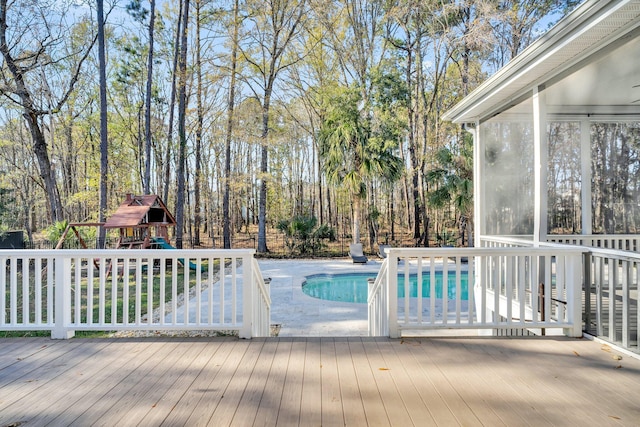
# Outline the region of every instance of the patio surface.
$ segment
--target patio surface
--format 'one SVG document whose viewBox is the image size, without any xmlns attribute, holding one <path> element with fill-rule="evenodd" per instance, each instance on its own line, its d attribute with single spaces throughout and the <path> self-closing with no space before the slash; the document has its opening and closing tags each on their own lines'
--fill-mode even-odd
<svg viewBox="0 0 640 427">
<path fill-rule="evenodd" d="M 346 303 L 322 300 L 308 296 L 302 292 L 302 284 L 306 276 L 325 273 L 330 274 L 371 272 L 371 277 L 375 278 L 382 263 L 378 260 L 369 260 L 367 264 L 353 264 L 349 259 L 336 259 L 334 260 L 258 260 L 263 277 L 272 279 L 270 287 L 272 303 L 271 323 L 281 325 L 279 336 L 295 336 L 314 337 L 367 336 L 367 305 L 359 303 Z"/>
</svg>

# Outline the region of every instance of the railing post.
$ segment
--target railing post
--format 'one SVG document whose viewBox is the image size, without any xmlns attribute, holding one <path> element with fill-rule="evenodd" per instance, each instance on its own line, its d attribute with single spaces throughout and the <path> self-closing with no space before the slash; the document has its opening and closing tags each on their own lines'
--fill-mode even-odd
<svg viewBox="0 0 640 427">
<path fill-rule="evenodd" d="M 591 313 L 592 307 L 591 308 L 592 280 L 591 274 L 592 266 L 592 260 L 590 252 L 585 252 L 582 257 L 583 259 L 582 269 L 584 298 L 583 317 L 585 329 L 588 333 L 591 333 L 590 328 L 592 317 Z"/>
<path fill-rule="evenodd" d="M 367 279 L 368 290 L 367 294 L 368 306 L 368 336 L 374 336 L 378 333 L 379 317 L 379 310 L 374 309 L 372 306 L 375 306 L 375 304 L 371 304 L 370 300 L 371 300 L 373 289 L 375 282 L 374 278 Z"/>
<path fill-rule="evenodd" d="M 572 327 L 565 329 L 565 335 L 572 337 L 582 337 L 582 300 L 581 296 L 582 290 L 582 274 L 583 269 L 582 262 L 583 258 L 581 254 L 568 256 L 566 258 L 567 263 L 565 272 L 566 276 L 567 294 L 567 312 L 566 310 L 567 321 L 571 323 Z"/>
<path fill-rule="evenodd" d="M 68 328 L 68 326 L 71 322 L 71 294 L 70 290 L 71 282 L 71 259 L 66 257 L 55 257 L 55 274 L 54 291 L 55 295 L 54 312 L 54 327 L 51 332 L 51 339 L 67 339 L 71 338 L 75 335 L 75 331 Z"/>
<path fill-rule="evenodd" d="M 260 300 L 260 304 L 264 311 L 263 317 L 261 317 L 261 336 L 270 336 L 271 332 L 271 323 L 270 312 L 271 308 L 265 304 L 263 308 L 263 302 Z M 271 278 L 263 279 L 267 295 L 271 296 L 270 289 Z M 262 300 L 262 295 L 258 297 Z M 259 277 L 262 277 L 261 273 Z"/>
<path fill-rule="evenodd" d="M 391 249 L 389 255 L 389 263 L 387 271 L 387 294 L 388 332 L 390 338 L 399 338 L 400 336 L 398 321 L 398 316 L 397 312 L 398 308 L 398 291 L 397 287 L 398 277 L 397 269 L 398 265 L 398 255 Z"/>
<path fill-rule="evenodd" d="M 253 317 L 253 308 L 254 290 L 255 286 L 253 282 L 254 280 L 252 257 L 249 255 L 242 256 L 243 272 L 243 309 L 242 326 L 239 331 L 239 338 L 249 339 L 252 337 Z M 233 263 L 238 260 L 233 259 Z"/>
</svg>

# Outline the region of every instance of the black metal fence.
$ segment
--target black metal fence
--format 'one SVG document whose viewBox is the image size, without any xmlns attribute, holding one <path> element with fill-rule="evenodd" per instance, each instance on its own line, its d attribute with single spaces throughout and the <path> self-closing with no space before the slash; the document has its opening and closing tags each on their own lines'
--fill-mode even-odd
<svg viewBox="0 0 640 427">
<path fill-rule="evenodd" d="M 349 246 L 352 241 L 351 236 L 339 236 L 335 239 L 317 239 L 303 240 L 290 238 L 282 234 L 271 234 L 266 237 L 268 252 L 264 254 L 257 254 L 257 256 L 289 258 L 342 257 L 348 256 Z M 366 237 L 361 240 L 363 247 L 364 253 L 371 256 L 378 254 L 378 243 L 387 244 L 398 247 L 415 247 L 415 240 L 407 236 L 392 240 L 388 239 L 379 242 L 375 242 L 372 246 Z M 202 237 L 198 245 L 193 238 L 182 239 L 182 248 L 189 249 L 224 248 L 222 236 Z M 236 249 L 257 249 L 257 235 L 250 234 L 248 235 L 236 235 L 231 240 L 231 248 Z M 23 241 L 23 249 L 54 249 L 57 243 L 46 240 L 34 240 L 33 242 Z M 63 248 L 68 249 L 83 249 L 82 245 L 75 239 L 64 243 Z M 94 249 L 98 247 L 98 239 L 85 239 L 86 248 Z M 114 238 L 107 238 L 105 248 L 116 248 L 118 239 Z M 176 242 L 172 240 L 174 247 Z"/>
</svg>

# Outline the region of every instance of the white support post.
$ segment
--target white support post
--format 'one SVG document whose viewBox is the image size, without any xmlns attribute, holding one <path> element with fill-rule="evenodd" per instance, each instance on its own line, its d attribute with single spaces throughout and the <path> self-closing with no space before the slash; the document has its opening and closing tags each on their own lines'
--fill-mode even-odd
<svg viewBox="0 0 640 427">
<path fill-rule="evenodd" d="M 582 263 L 583 257 L 579 254 L 566 257 L 566 267 L 565 271 L 566 279 L 567 307 L 566 315 L 568 320 L 573 326 L 564 330 L 565 335 L 572 337 L 582 337 Z"/>
<path fill-rule="evenodd" d="M 75 336 L 75 330 L 68 329 L 71 322 L 71 294 L 70 290 L 71 284 L 71 259 L 64 257 L 55 257 L 55 276 L 54 291 L 55 295 L 54 318 L 54 327 L 51 332 L 51 339 L 69 339 Z"/>
<path fill-rule="evenodd" d="M 547 220 L 548 214 L 547 210 L 548 196 L 547 180 L 548 162 L 548 145 L 546 111 L 546 98 L 545 93 L 536 86 L 533 90 L 533 117 L 534 139 L 534 233 L 533 240 L 536 247 L 541 241 L 546 243 L 547 229 Z"/>
<path fill-rule="evenodd" d="M 484 142 L 482 138 L 481 125 L 479 119 L 475 125 L 475 130 L 472 134 L 474 139 L 473 146 L 474 180 L 474 247 L 479 247 L 483 246 L 481 236 L 486 235 L 486 225 L 485 221 L 486 209 L 485 199 L 486 201 L 486 182 L 484 175 L 486 172 L 484 168 Z M 488 309 L 486 309 L 487 287 L 487 272 L 489 271 L 486 264 L 487 258 L 483 257 L 475 257 L 475 265 L 473 281 L 468 284 L 473 283 L 473 299 L 476 305 L 475 310 L 478 322 L 484 323 L 491 315 Z M 481 329 L 479 335 L 484 333 Z M 469 289 L 471 294 L 471 286 Z"/>
<path fill-rule="evenodd" d="M 253 314 L 253 305 L 254 289 L 255 287 L 253 281 L 254 279 L 252 258 L 249 256 L 243 256 L 242 260 L 243 274 L 243 311 L 242 326 L 239 331 L 239 337 L 245 339 L 250 339 L 252 336 Z M 237 259 L 233 258 L 233 263 L 237 262 Z M 221 269 L 224 269 L 223 263 Z"/>
<path fill-rule="evenodd" d="M 399 338 L 400 336 L 398 321 L 398 316 L 397 312 L 398 308 L 398 274 L 397 270 L 398 264 L 398 255 L 391 250 L 388 257 L 389 261 L 387 273 L 387 295 L 388 331 L 389 338 Z"/>
<path fill-rule="evenodd" d="M 481 240 L 481 236 L 485 234 L 485 226 L 483 218 L 484 213 L 484 182 L 483 178 L 484 170 L 482 166 L 482 144 L 480 122 L 476 120 L 475 129 L 469 130 L 473 137 L 473 161 L 474 167 L 473 171 L 474 177 L 473 183 L 474 187 L 474 246 L 480 246 Z"/>
<path fill-rule="evenodd" d="M 592 193 L 591 182 L 592 178 L 591 163 L 591 150 L 590 121 L 585 119 L 580 122 L 580 137 L 581 179 L 581 187 L 582 235 L 592 235 Z"/>
</svg>

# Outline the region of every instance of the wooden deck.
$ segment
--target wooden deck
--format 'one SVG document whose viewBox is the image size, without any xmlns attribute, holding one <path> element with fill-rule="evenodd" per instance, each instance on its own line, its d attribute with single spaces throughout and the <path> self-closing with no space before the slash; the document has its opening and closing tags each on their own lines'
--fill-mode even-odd
<svg viewBox="0 0 640 427">
<path fill-rule="evenodd" d="M 429 338 L 395 340 L 380 338 L 277 338 L 242 340 L 233 338 L 95 339 L 50 340 L 42 338 L 0 339 L 0 426 L 78 425 L 133 426 L 231 425 L 372 426 L 486 425 L 490 426 L 595 425 L 640 425 L 640 360 L 621 356 L 607 346 L 583 339 L 549 338 Z"/>
</svg>

